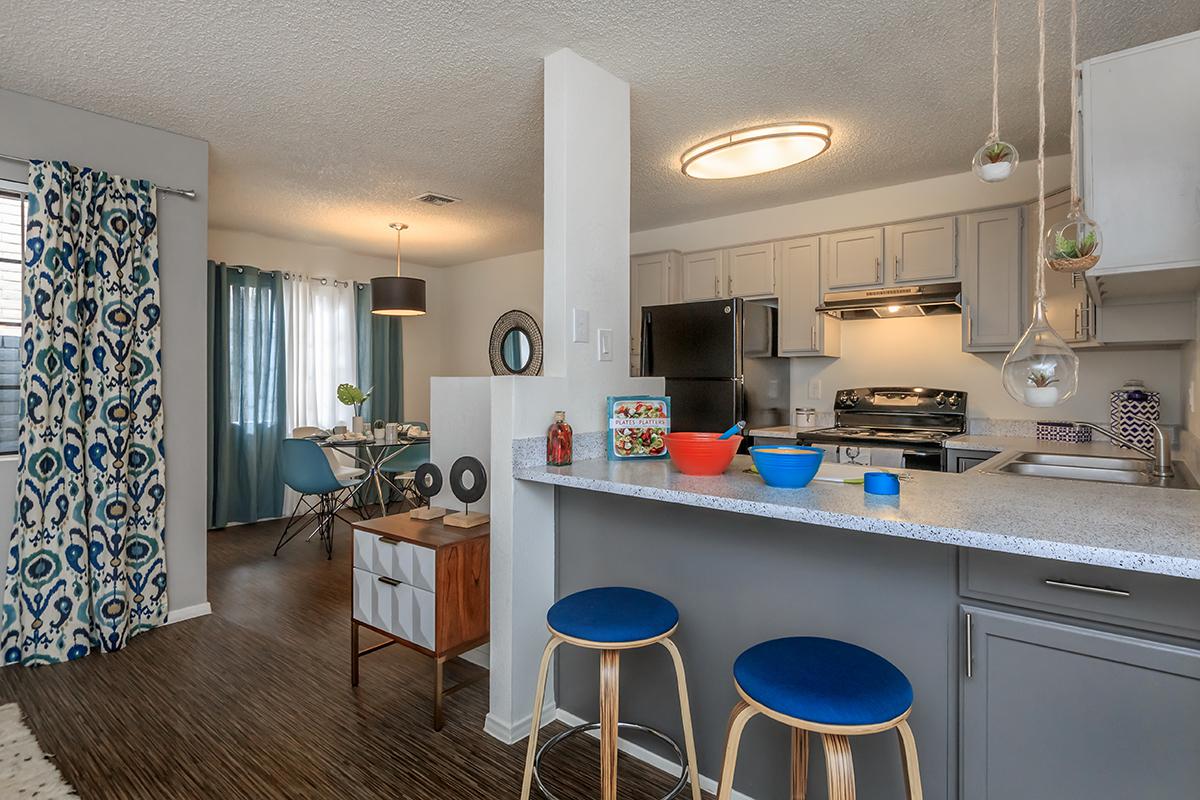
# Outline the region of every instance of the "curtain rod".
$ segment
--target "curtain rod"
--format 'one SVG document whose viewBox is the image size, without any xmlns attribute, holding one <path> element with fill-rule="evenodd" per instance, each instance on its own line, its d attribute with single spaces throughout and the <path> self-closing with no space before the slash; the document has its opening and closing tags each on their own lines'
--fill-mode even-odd
<svg viewBox="0 0 1200 800">
<path fill-rule="evenodd" d="M 155 185 L 155 187 L 158 191 L 181 196 L 191 199 L 195 199 L 196 195 L 195 190 L 189 189 L 180 189 L 171 187 Z M 22 157 L 3 154 L 0 154 L 0 159 L 29 164 L 31 163 L 30 159 Z"/>
</svg>

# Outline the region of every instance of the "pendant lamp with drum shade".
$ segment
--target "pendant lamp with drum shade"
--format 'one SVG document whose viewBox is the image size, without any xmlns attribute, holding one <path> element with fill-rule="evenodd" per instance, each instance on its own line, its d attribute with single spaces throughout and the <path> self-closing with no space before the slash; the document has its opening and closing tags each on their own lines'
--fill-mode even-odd
<svg viewBox="0 0 1200 800">
<path fill-rule="evenodd" d="M 400 234 L 409 227 L 402 223 L 392 223 L 388 226 L 395 230 L 397 235 L 396 254 L 396 276 L 371 278 L 372 313 L 377 315 L 392 316 L 417 316 L 426 314 L 426 281 L 417 278 L 401 276 Z"/>
</svg>

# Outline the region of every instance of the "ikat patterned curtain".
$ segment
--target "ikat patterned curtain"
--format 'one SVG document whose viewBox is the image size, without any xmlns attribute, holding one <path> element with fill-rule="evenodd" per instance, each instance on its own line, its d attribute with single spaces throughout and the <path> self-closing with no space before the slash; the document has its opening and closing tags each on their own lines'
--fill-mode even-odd
<svg viewBox="0 0 1200 800">
<path fill-rule="evenodd" d="M 18 481 L 5 584 L 2 650 L 4 662 L 35 666 L 74 660 L 94 650 L 109 652 L 121 649 L 130 637 L 166 622 L 167 582 L 164 540 L 165 496 L 158 245 L 156 194 L 154 185 L 60 162 L 34 162 L 30 169 L 25 250 Z"/>
</svg>

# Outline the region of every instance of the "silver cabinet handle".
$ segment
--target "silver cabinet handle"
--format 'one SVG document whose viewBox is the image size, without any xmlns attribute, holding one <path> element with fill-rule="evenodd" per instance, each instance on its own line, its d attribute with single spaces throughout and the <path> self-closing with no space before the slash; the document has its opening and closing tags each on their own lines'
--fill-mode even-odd
<svg viewBox="0 0 1200 800">
<path fill-rule="evenodd" d="M 733 297 L 732 274 L 730 274 L 727 279 L 727 292 L 728 296 Z"/>
<path fill-rule="evenodd" d="M 400 585 L 400 581 L 383 576 L 377 576 L 379 581 L 388 585 L 395 586 Z"/>
<path fill-rule="evenodd" d="M 881 259 L 877 256 L 875 260 L 876 268 L 876 278 L 877 282 L 882 282 Z"/>
<path fill-rule="evenodd" d="M 719 282 L 719 276 L 715 275 L 714 278 L 714 296 L 718 298 L 720 293 Z"/>
<path fill-rule="evenodd" d="M 966 612 L 965 617 L 965 667 L 966 677 L 969 679 L 973 677 L 973 618 L 971 612 Z"/>
<path fill-rule="evenodd" d="M 894 264 L 895 276 L 900 277 L 902 273 L 902 265 L 898 254 L 894 256 Z"/>
<path fill-rule="evenodd" d="M 1081 329 L 1081 307 L 1077 306 L 1074 310 L 1074 338 L 1077 340 L 1082 338 Z"/>
<path fill-rule="evenodd" d="M 810 349 L 815 350 L 817 349 L 816 336 L 816 327 L 815 322 L 810 326 Z"/>
<path fill-rule="evenodd" d="M 1097 586 L 1077 583 L 1055 579 L 1045 579 L 1044 584 L 1052 587 L 1072 590 L 1115 597 L 1128 597 L 1132 594 L 1130 591 L 1108 587 Z"/>
</svg>

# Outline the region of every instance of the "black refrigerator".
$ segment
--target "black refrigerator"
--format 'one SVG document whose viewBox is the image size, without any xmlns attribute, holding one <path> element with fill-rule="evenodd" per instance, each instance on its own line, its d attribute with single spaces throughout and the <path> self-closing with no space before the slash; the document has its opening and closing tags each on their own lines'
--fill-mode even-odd
<svg viewBox="0 0 1200 800">
<path fill-rule="evenodd" d="M 788 424 L 790 389 L 789 359 L 777 357 L 776 336 L 777 308 L 766 303 L 736 298 L 645 307 L 642 316 L 642 350 L 641 375 L 665 378 L 665 394 L 671 398 L 671 430 L 720 432 L 742 418 L 750 429 Z"/>
</svg>

